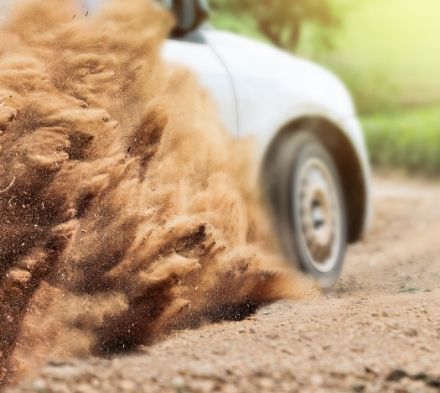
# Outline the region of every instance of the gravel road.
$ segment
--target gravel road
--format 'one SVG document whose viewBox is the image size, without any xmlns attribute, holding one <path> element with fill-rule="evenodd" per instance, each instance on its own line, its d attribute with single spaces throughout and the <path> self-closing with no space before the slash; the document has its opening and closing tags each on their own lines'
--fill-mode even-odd
<svg viewBox="0 0 440 393">
<path fill-rule="evenodd" d="M 440 184 L 425 181 L 378 178 L 375 182 L 375 220 L 366 240 L 350 249 L 343 277 L 333 293 L 295 302 L 281 302 L 267 307 L 245 321 L 207 326 L 199 330 L 180 332 L 161 343 L 135 354 L 110 360 L 94 359 L 83 361 L 57 361 L 51 363 L 18 388 L 10 388 L 9 392 L 67 393 L 122 392 L 228 392 L 440 392 Z"/>
</svg>

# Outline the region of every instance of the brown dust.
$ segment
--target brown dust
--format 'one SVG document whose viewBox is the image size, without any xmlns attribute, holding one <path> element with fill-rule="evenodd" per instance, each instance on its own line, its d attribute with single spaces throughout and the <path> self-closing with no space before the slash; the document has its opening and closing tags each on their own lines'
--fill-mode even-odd
<svg viewBox="0 0 440 393">
<path fill-rule="evenodd" d="M 286 297 L 300 296 L 310 289 L 309 284 L 286 269 L 271 237 L 271 228 L 257 193 L 256 164 L 252 157 L 252 143 L 233 139 L 222 127 L 209 97 L 187 71 L 161 61 L 160 50 L 173 24 L 172 18 L 155 3 L 146 4 L 145 0 L 113 0 L 99 14 L 86 16 L 68 0 L 20 1 L 0 32 L 0 384 L 11 382 L 48 358 L 67 356 L 107 355 L 153 343 L 173 330 L 198 326 L 207 322 L 243 318 L 265 303 Z"/>
</svg>

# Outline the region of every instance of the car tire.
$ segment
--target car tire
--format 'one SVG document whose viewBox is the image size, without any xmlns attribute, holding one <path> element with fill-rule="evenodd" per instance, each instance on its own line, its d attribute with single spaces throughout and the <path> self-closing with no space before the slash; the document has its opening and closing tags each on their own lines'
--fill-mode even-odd
<svg viewBox="0 0 440 393">
<path fill-rule="evenodd" d="M 345 200 L 338 171 L 332 157 L 326 148 L 312 132 L 306 131 L 301 131 L 289 135 L 282 140 L 271 160 L 269 178 L 265 178 L 269 184 L 269 194 L 275 214 L 275 223 L 278 230 L 281 245 L 288 259 L 294 262 L 300 269 L 313 277 L 323 289 L 330 289 L 340 277 L 347 247 L 347 217 Z"/>
</svg>

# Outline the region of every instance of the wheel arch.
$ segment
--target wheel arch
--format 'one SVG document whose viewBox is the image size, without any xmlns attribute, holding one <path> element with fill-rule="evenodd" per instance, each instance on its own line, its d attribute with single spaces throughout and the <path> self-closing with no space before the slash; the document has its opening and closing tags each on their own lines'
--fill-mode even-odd
<svg viewBox="0 0 440 393">
<path fill-rule="evenodd" d="M 344 131 L 337 125 L 333 122 L 323 117 L 317 116 L 304 116 L 293 120 L 280 129 L 273 138 L 265 152 L 263 160 L 263 175 L 271 173 L 270 168 L 271 162 L 275 162 L 272 158 L 285 139 L 294 134 L 301 131 L 307 130 L 313 133 L 324 145 L 328 150 L 334 160 L 339 173 L 343 188 L 348 216 L 348 239 L 351 244 L 361 238 L 367 218 L 368 198 L 367 186 L 363 174 L 362 165 L 354 146 Z"/>
</svg>

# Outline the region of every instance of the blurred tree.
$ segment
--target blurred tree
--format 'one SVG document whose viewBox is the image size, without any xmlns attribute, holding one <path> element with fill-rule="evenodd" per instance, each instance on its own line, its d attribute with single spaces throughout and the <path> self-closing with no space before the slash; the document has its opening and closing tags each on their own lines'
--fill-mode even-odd
<svg viewBox="0 0 440 393">
<path fill-rule="evenodd" d="M 306 24 L 314 24 L 322 34 L 319 34 L 320 46 L 330 46 L 331 42 L 331 31 L 339 25 L 339 18 L 337 17 L 335 8 L 331 0 L 210 0 L 210 5 L 214 14 L 226 14 L 238 23 L 242 20 L 252 18 L 255 22 L 254 24 L 259 33 L 276 45 L 285 49 L 292 51 L 296 49 L 300 41 L 302 31 Z"/>
</svg>

